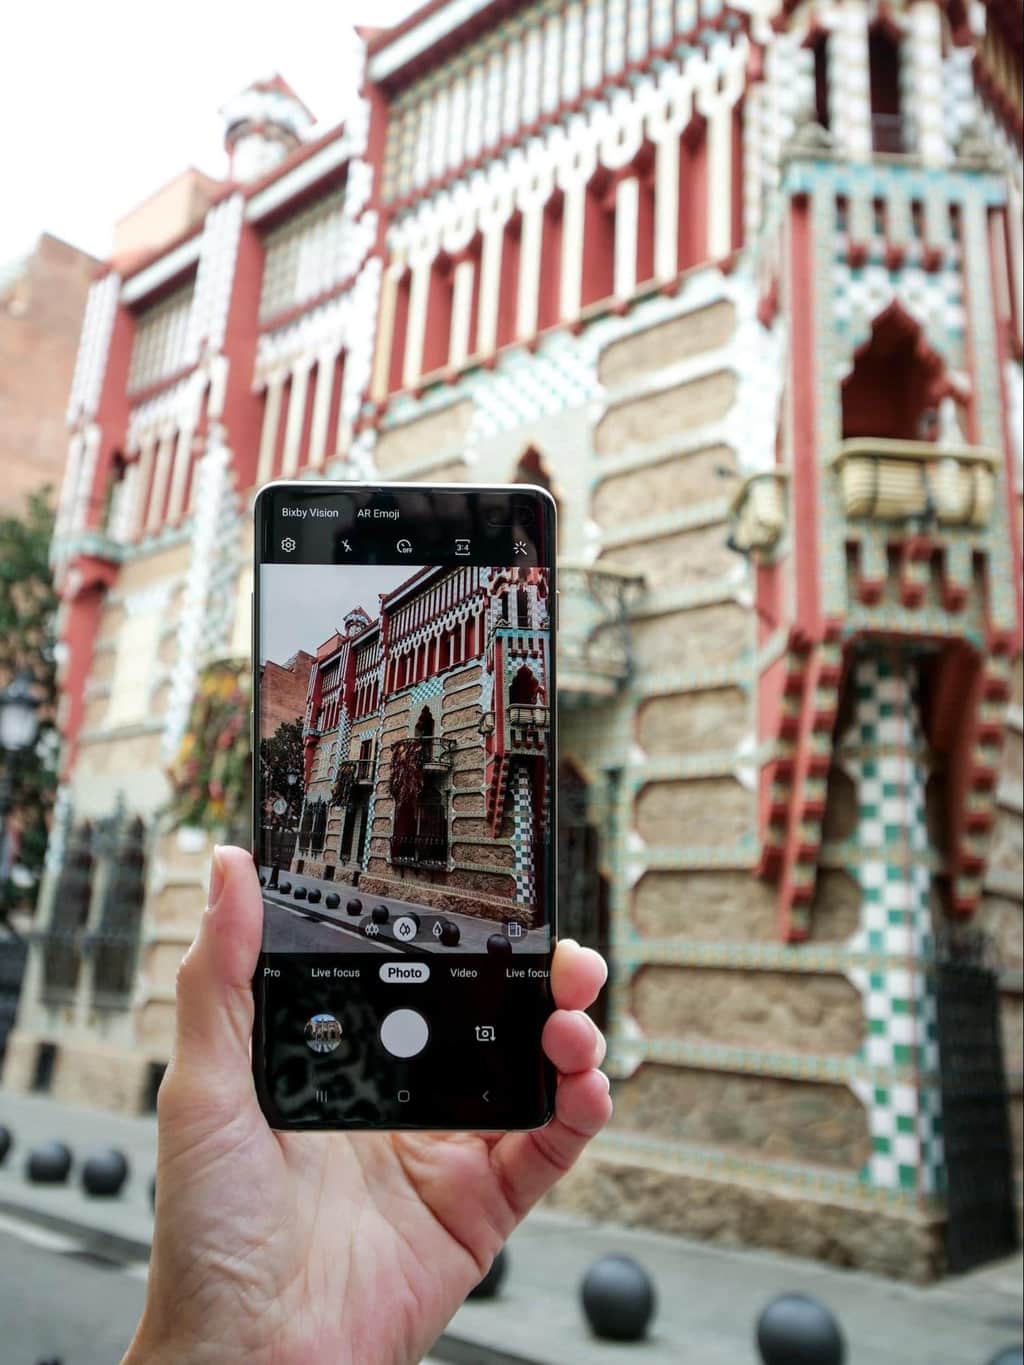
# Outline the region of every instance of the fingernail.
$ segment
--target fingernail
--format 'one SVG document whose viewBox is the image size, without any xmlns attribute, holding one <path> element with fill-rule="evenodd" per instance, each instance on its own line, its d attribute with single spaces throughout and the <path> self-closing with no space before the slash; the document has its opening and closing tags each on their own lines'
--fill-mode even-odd
<svg viewBox="0 0 1024 1365">
<path fill-rule="evenodd" d="M 597 1072 L 601 1077 L 604 1082 L 607 1089 L 610 1094 L 610 1078 L 602 1071 Z"/>
<path fill-rule="evenodd" d="M 216 845 L 213 851 L 208 896 L 208 905 L 211 910 L 215 908 L 221 894 L 225 878 L 225 871 L 222 858 L 222 846 Z"/>
</svg>

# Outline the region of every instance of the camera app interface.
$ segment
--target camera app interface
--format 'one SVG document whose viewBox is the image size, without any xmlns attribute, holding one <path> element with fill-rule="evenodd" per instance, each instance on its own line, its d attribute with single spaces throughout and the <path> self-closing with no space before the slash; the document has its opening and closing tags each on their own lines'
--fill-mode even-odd
<svg viewBox="0 0 1024 1365">
<path fill-rule="evenodd" d="M 287 1125 L 463 1126 L 522 1126 L 543 1121 L 548 1083 L 540 1057 L 540 1031 L 549 1010 L 552 674 L 552 584 L 545 508 L 537 497 L 408 490 L 304 493 L 281 486 L 265 496 L 258 587 L 257 859 L 264 900 L 263 954 L 257 978 L 266 1103 Z"/>
</svg>

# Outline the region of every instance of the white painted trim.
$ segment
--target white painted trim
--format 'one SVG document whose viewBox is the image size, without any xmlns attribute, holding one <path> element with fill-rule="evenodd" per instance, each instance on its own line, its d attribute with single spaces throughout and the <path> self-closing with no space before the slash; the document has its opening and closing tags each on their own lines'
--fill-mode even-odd
<svg viewBox="0 0 1024 1365">
<path fill-rule="evenodd" d="M 334 170 L 338 169 L 346 163 L 351 153 L 349 141 L 342 131 L 335 140 L 255 195 L 246 204 L 245 221 L 257 222 Z"/>
<path fill-rule="evenodd" d="M 200 229 L 193 236 L 127 280 L 122 287 L 120 297 L 123 304 L 135 304 L 187 269 L 198 263 L 203 235 Z"/>
<path fill-rule="evenodd" d="M 490 6 L 492 0 L 454 0 L 378 51 L 368 61 L 367 72 L 370 82 L 385 80 L 466 21 Z"/>
</svg>

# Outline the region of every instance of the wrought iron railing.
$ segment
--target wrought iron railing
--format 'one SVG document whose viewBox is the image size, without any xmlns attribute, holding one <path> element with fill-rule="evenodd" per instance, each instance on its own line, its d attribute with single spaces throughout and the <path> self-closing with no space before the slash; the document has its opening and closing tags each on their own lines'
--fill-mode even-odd
<svg viewBox="0 0 1024 1365">
<path fill-rule="evenodd" d="M 457 746 L 453 739 L 436 736 L 417 736 L 396 741 L 392 748 L 392 765 L 405 761 L 417 762 L 424 770 L 449 771 L 452 767 Z"/>
<path fill-rule="evenodd" d="M 393 864 L 413 865 L 423 867 L 446 867 L 448 857 L 448 840 L 446 834 L 403 834 L 395 833 L 391 840 L 391 860 Z"/>
<path fill-rule="evenodd" d="M 578 565 L 569 563 L 559 567 L 558 687 L 561 694 L 597 699 L 613 695 L 631 673 L 632 659 L 628 613 L 631 605 L 639 599 L 644 589 L 644 577 L 632 571 L 609 566 Z"/>
</svg>

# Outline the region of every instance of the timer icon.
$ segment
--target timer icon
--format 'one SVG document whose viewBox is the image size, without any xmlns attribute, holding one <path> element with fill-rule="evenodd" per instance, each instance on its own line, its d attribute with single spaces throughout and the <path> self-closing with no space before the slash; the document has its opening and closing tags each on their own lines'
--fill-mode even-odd
<svg viewBox="0 0 1024 1365">
<path fill-rule="evenodd" d="M 296 549 L 297 544 L 294 538 L 290 537 L 286 537 L 281 542 L 281 550 L 286 553 L 291 553 Z"/>
</svg>

